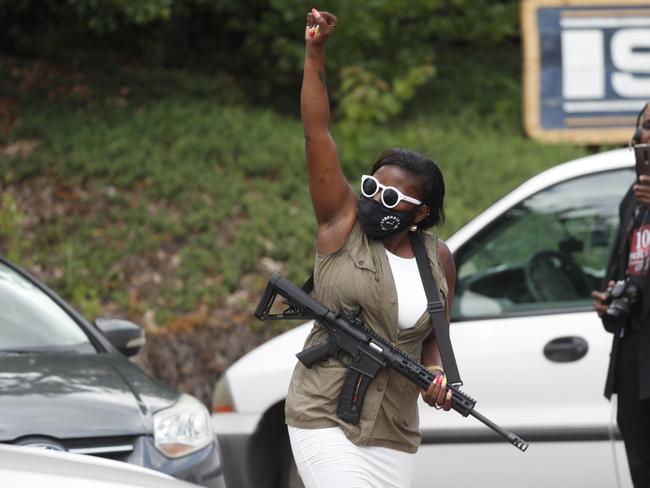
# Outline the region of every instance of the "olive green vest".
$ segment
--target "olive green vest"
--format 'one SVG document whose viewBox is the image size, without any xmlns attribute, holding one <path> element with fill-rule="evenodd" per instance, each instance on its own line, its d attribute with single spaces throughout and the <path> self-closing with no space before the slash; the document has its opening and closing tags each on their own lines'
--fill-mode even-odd
<svg viewBox="0 0 650 488">
<path fill-rule="evenodd" d="M 390 368 L 383 368 L 368 387 L 358 426 L 346 423 L 337 416 L 337 402 L 347 369 L 337 358 L 332 357 L 308 369 L 298 362 L 294 370 L 287 397 L 285 411 L 287 425 L 303 428 L 319 428 L 339 426 L 353 443 L 360 445 L 384 446 L 411 453 L 416 452 L 420 442 L 419 422 L 417 404 L 419 388 Z M 432 330 L 430 316 L 426 309 L 413 328 L 399 330 L 397 324 L 397 294 L 383 242 L 366 238 L 357 220 L 344 247 L 335 253 L 317 256 L 314 271 L 314 297 L 330 309 L 351 314 L 357 305 L 362 307 L 362 318 L 365 325 L 414 358 L 421 358 L 422 343 Z M 429 233 L 421 232 L 434 278 L 439 288 L 441 299 L 446 307 L 447 283 L 443 270 L 437 258 L 437 239 Z M 324 342 L 328 336 L 325 327 L 316 323 L 305 341 L 305 348 Z"/>
</svg>

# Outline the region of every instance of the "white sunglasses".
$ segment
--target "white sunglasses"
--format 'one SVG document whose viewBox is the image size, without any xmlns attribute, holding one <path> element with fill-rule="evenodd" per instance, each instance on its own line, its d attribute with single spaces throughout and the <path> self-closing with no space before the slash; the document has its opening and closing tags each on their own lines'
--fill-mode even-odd
<svg viewBox="0 0 650 488">
<path fill-rule="evenodd" d="M 414 198 L 405 195 L 395 188 L 391 186 L 383 186 L 375 177 L 368 175 L 362 175 L 361 180 L 361 192 L 365 197 L 370 198 L 374 197 L 378 191 L 381 191 L 381 200 L 383 205 L 387 208 L 393 208 L 399 204 L 403 200 L 416 205 L 422 205 L 422 202 Z"/>
</svg>

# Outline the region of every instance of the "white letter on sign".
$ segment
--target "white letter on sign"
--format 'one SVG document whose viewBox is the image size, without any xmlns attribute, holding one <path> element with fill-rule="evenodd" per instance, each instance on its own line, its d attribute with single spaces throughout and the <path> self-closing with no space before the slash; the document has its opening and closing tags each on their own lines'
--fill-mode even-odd
<svg viewBox="0 0 650 488">
<path fill-rule="evenodd" d="M 612 86 L 617 93 L 624 97 L 650 97 L 650 77 L 636 77 L 630 72 L 643 73 L 650 73 L 650 28 L 644 29 L 623 29 L 618 31 L 612 36 L 611 49 L 612 61 L 617 69 L 626 72 L 617 72 L 612 75 Z"/>
<path fill-rule="evenodd" d="M 568 99 L 599 99 L 605 97 L 604 40 L 602 30 L 566 30 L 561 33 L 562 47 L 562 66 L 563 98 Z"/>
</svg>

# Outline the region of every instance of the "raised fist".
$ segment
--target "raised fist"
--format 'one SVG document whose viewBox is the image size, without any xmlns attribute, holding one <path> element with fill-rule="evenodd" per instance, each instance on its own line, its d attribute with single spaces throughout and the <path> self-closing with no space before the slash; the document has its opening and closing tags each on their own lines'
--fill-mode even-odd
<svg viewBox="0 0 650 488">
<path fill-rule="evenodd" d="M 307 15 L 306 18 L 305 40 L 308 46 L 310 45 L 316 47 L 323 46 L 334 30 L 338 19 L 333 14 L 326 12 L 320 12 L 313 8 Z"/>
</svg>

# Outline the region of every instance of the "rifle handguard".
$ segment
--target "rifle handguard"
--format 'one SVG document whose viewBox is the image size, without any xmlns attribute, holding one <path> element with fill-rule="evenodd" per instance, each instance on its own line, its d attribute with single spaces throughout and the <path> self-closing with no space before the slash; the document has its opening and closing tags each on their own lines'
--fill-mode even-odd
<svg viewBox="0 0 650 488">
<path fill-rule="evenodd" d="M 476 400 L 473 399 L 453 385 L 449 385 L 446 387 L 452 391 L 452 408 L 463 416 L 466 417 L 471 413 L 475 406 Z"/>
</svg>

